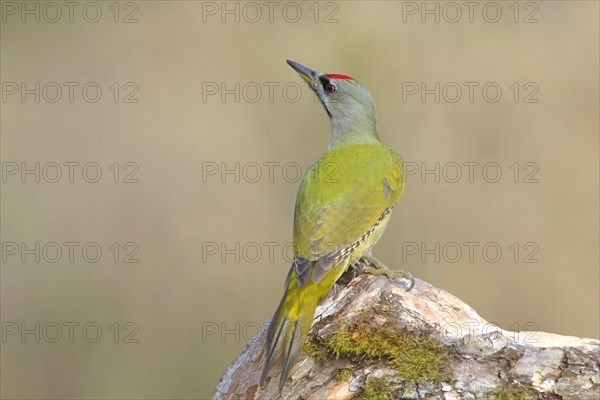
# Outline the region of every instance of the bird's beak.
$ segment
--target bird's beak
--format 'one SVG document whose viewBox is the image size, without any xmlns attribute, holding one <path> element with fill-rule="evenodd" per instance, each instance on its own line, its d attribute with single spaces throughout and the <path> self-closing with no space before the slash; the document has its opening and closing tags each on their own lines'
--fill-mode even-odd
<svg viewBox="0 0 600 400">
<path fill-rule="evenodd" d="M 318 72 L 310 69 L 296 62 L 287 59 L 287 62 L 314 90 L 318 83 L 318 78 L 321 74 Z"/>
</svg>

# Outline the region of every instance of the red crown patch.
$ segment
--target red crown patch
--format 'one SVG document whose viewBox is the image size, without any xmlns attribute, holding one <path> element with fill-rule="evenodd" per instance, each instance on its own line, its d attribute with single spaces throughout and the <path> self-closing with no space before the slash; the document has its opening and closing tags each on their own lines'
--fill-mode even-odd
<svg viewBox="0 0 600 400">
<path fill-rule="evenodd" d="M 341 74 L 327 74 L 326 76 L 331 79 L 342 79 L 353 80 L 353 78 L 347 75 Z"/>
</svg>

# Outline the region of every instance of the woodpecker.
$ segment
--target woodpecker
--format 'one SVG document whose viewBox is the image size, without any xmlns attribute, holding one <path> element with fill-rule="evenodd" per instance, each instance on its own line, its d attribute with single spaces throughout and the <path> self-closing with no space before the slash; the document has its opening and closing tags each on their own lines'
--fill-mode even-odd
<svg viewBox="0 0 600 400">
<path fill-rule="evenodd" d="M 325 154 L 308 169 L 301 182 L 295 205 L 293 236 L 294 257 L 284 286 L 285 292 L 268 328 L 265 352 L 265 362 L 260 382 L 262 386 L 276 360 L 281 359 L 282 368 L 279 379 L 279 391 L 281 392 L 293 366 L 299 359 L 305 339 L 311 326 L 318 302 L 325 297 L 338 279 L 351 265 L 360 264 L 366 272 L 391 277 L 408 279 L 407 290 L 412 288 L 414 280 L 408 272 L 394 271 L 372 256 L 371 251 L 387 226 L 395 203 L 402 195 L 404 188 L 403 163 L 398 153 L 382 144 L 377 127 L 374 101 L 368 89 L 348 75 L 317 72 L 288 59 L 289 64 L 316 94 L 330 119 L 331 135 Z"/>
</svg>

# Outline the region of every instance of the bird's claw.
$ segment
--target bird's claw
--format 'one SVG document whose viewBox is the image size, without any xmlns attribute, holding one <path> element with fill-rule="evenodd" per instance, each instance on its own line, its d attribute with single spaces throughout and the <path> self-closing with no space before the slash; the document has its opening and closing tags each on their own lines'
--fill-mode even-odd
<svg viewBox="0 0 600 400">
<path fill-rule="evenodd" d="M 369 261 L 364 258 L 360 258 L 358 261 L 353 264 L 352 263 L 353 279 L 355 278 L 367 268 L 369 267 L 370 263 Z"/>
<path fill-rule="evenodd" d="M 371 256 L 367 256 L 362 258 L 363 264 L 361 270 L 366 273 L 379 276 L 383 275 L 391 279 L 402 279 L 408 281 L 408 284 L 403 284 L 406 291 L 410 291 L 415 285 L 415 280 L 411 273 L 403 270 L 393 270 L 375 258 Z M 357 265 L 361 264 L 359 262 Z"/>
</svg>

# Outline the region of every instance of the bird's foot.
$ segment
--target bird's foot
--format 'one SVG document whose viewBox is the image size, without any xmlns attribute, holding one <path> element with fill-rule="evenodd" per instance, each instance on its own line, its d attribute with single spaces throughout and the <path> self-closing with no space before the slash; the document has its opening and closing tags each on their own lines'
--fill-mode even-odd
<svg viewBox="0 0 600 400">
<path fill-rule="evenodd" d="M 378 276 L 383 275 L 391 279 L 400 279 L 406 281 L 403 285 L 406 291 L 410 291 L 415 285 L 415 280 L 411 273 L 403 270 L 393 270 L 373 256 L 369 255 L 364 257 L 357 264 L 357 266 L 362 263 L 359 267 L 364 272 L 369 274 Z"/>
<path fill-rule="evenodd" d="M 353 273 L 352 279 L 354 279 L 359 275 L 364 272 L 366 272 L 365 269 L 369 268 L 371 262 L 366 259 L 363 257 L 358 260 L 358 261 L 351 265 L 352 269 L 352 275 Z"/>
</svg>

